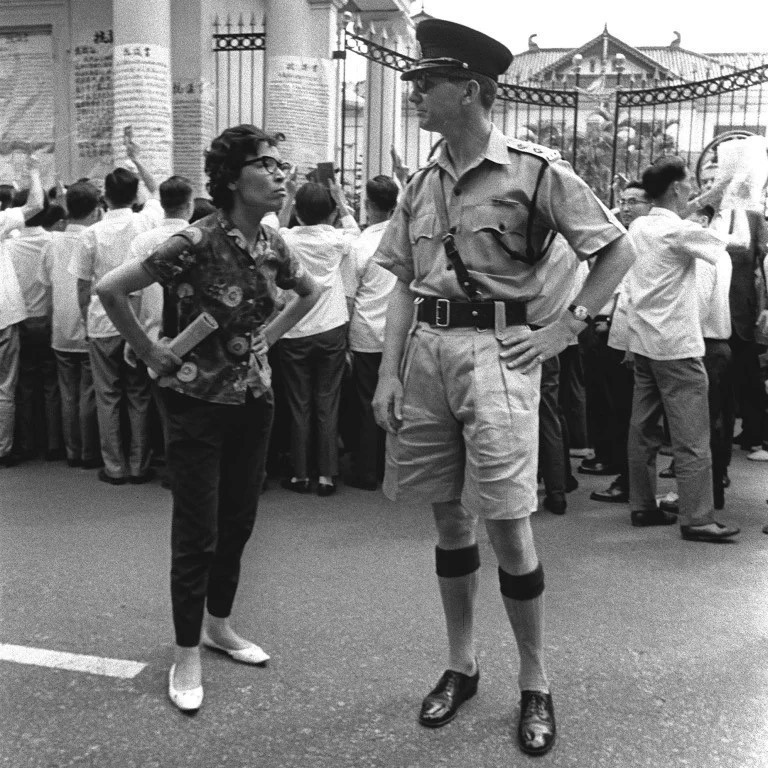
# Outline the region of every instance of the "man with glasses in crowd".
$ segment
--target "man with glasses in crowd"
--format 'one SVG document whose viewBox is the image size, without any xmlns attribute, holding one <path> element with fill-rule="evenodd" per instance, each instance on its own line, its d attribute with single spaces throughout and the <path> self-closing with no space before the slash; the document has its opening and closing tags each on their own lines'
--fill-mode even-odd
<svg viewBox="0 0 768 768">
<path fill-rule="evenodd" d="M 624 229 L 554 150 L 505 137 L 489 120 L 499 77 L 513 59 L 506 47 L 482 33 L 448 21 L 429 19 L 416 27 L 423 57 L 402 77 L 413 84 L 410 99 L 422 129 L 441 133 L 444 139 L 427 167 L 412 177 L 375 257 L 398 278 L 389 303 L 384 351 L 374 406 L 377 422 L 390 433 L 384 491 L 389 498 L 430 501 L 437 525 L 436 568 L 448 633 L 448 668 L 424 701 L 418 719 L 423 726 L 437 728 L 452 720 L 464 701 L 476 694 L 479 676 L 473 633 L 473 614 L 479 574 L 478 519 L 482 517 L 499 564 L 499 585 L 520 654 L 518 742 L 526 753 L 539 756 L 550 750 L 555 740 L 555 716 L 543 659 L 544 575 L 535 549 L 529 517 L 538 508 L 536 475 L 540 363 L 561 351 L 608 299 L 635 256 Z M 553 230 L 561 232 L 581 258 L 598 257 L 582 290 L 560 320 L 534 331 L 525 304 L 544 290 L 535 270 Z"/>
<path fill-rule="evenodd" d="M 605 490 L 591 492 L 590 499 L 601 502 L 626 503 L 629 499 L 629 474 L 627 452 L 627 443 L 631 413 L 634 376 L 630 363 L 626 358 L 626 301 L 620 285 L 615 294 L 597 316 L 586 349 L 587 396 L 590 432 L 595 450 L 595 459 L 581 462 L 578 471 L 585 474 L 601 475 L 619 473 Z M 630 181 L 619 193 L 618 219 L 627 229 L 636 218 L 649 214 L 651 203 L 639 181 Z"/>
</svg>

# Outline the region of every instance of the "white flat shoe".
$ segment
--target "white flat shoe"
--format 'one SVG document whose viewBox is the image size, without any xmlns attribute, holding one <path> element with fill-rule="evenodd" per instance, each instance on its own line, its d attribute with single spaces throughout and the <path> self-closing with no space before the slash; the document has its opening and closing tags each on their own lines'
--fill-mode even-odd
<svg viewBox="0 0 768 768">
<path fill-rule="evenodd" d="M 168 682 L 168 695 L 174 705 L 183 712 L 196 712 L 201 706 L 203 699 L 203 689 L 202 685 L 192 689 L 186 690 L 179 690 L 174 687 L 174 676 L 176 665 L 174 664 L 170 667 Z"/>
<path fill-rule="evenodd" d="M 225 648 L 216 643 L 205 633 L 203 633 L 201 639 L 202 644 L 209 648 L 222 652 L 230 656 L 234 660 L 246 664 L 259 666 L 263 666 L 271 658 L 261 647 L 251 642 L 246 648 L 235 650 Z"/>
</svg>

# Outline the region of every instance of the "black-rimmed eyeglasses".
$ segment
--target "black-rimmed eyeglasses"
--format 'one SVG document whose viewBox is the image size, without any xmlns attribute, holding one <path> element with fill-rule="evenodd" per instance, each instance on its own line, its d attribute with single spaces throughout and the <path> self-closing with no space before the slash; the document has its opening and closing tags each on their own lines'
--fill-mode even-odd
<svg viewBox="0 0 768 768">
<path fill-rule="evenodd" d="M 289 162 L 277 160 L 274 156 L 266 155 L 245 161 L 241 166 L 244 167 L 253 165 L 271 175 L 279 168 L 281 172 L 286 173 L 290 170 L 292 166 Z"/>
</svg>

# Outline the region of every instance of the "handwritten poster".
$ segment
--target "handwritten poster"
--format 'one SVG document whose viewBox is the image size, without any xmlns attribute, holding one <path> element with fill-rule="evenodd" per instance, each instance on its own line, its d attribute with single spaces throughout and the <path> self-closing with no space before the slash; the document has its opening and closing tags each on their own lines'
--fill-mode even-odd
<svg viewBox="0 0 768 768">
<path fill-rule="evenodd" d="M 212 89 L 210 83 L 200 80 L 174 80 L 173 85 L 173 132 L 174 136 L 173 159 L 174 173 L 188 177 L 199 196 L 204 194 L 206 178 L 204 172 L 204 152 L 209 146 L 214 134 L 214 110 Z"/>
<path fill-rule="evenodd" d="M 108 171 L 112 164 L 112 130 L 114 115 L 113 66 L 113 45 L 106 43 L 76 45 L 72 58 L 74 86 L 75 151 L 85 175 L 101 176 Z"/>
<path fill-rule="evenodd" d="M 158 178 L 164 178 L 171 174 L 173 141 L 172 132 L 170 61 L 169 51 L 166 47 L 144 44 L 123 44 L 114 46 L 114 118 L 112 138 L 115 164 L 129 166 L 125 153 L 123 137 L 125 126 L 132 126 L 134 141 L 140 147 L 142 163 Z"/>
<path fill-rule="evenodd" d="M 280 150 L 285 159 L 298 165 L 302 173 L 321 162 L 334 159 L 328 156 L 329 149 L 330 114 L 332 73 L 332 61 L 322 59 L 290 56 L 269 57 L 269 74 L 266 101 L 267 129 L 271 132 L 283 132 L 287 137 Z"/>
<path fill-rule="evenodd" d="M 14 32 L 0 32 L 0 182 L 17 180 L 25 185 L 27 153 L 32 152 L 41 159 L 43 177 L 49 181 L 53 175 L 54 120 L 52 36 L 48 30 Z"/>
</svg>

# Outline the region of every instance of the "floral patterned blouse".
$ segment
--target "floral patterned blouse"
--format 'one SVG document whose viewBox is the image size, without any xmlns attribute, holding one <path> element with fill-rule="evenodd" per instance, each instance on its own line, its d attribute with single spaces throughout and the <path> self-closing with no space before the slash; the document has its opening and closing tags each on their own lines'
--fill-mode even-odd
<svg viewBox="0 0 768 768">
<path fill-rule="evenodd" d="M 265 355 L 256 355 L 252 348 L 254 336 L 280 308 L 279 289 L 293 289 L 304 269 L 290 253 L 278 232 L 262 226 L 256 245 L 251 249 L 242 234 L 221 210 L 200 220 L 172 236 L 143 261 L 143 265 L 153 278 L 167 288 L 166 295 L 174 299 L 179 332 L 203 312 L 208 312 L 218 322 L 218 328 L 182 358 L 184 363 L 175 375 L 161 378 L 160 383 L 181 393 L 207 401 L 225 404 L 243 404 L 248 388 L 256 398 L 271 387 L 271 372 Z"/>
</svg>

